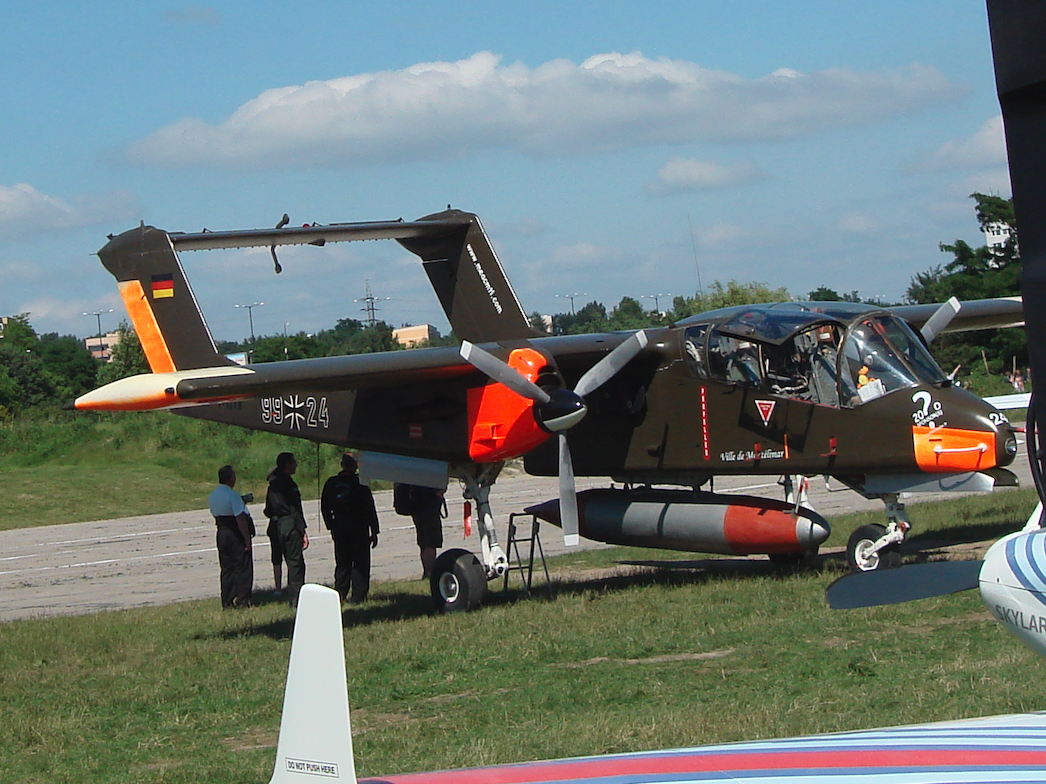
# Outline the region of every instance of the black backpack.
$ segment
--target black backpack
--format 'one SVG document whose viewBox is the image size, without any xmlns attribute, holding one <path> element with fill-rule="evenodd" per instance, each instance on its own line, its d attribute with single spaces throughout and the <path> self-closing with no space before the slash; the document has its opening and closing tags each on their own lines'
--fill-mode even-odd
<svg viewBox="0 0 1046 784">
<path fill-rule="evenodd" d="M 407 516 L 413 515 L 414 511 L 414 504 L 411 484 L 395 483 L 393 501 L 394 510 L 398 515 Z"/>
</svg>

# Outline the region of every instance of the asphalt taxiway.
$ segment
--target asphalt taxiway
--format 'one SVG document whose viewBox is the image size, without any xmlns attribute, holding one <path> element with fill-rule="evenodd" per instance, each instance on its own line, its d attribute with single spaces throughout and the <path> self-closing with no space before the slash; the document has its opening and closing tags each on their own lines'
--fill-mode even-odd
<svg viewBox="0 0 1046 784">
<path fill-rule="evenodd" d="M 218 570 L 213 517 L 206 509 L 0 532 L 0 622 L 26 618 L 85 613 L 208 598 L 218 601 Z M 372 579 L 376 581 L 421 577 L 413 524 L 409 518 L 394 514 L 391 491 L 374 494 L 382 529 L 378 548 L 373 551 Z M 556 496 L 558 480 L 517 474 L 501 476 L 492 494 L 498 534 L 504 546 L 509 514 Z M 333 545 L 319 518 L 316 501 L 305 504 L 311 543 L 306 553 L 307 579 L 328 583 L 333 579 Z M 859 509 L 882 510 L 882 504 L 838 487 L 827 489 L 822 478 L 811 479 L 810 495 L 812 507 L 827 517 Z M 478 537 L 474 531 L 469 541 L 463 537 L 463 503 L 455 483 L 448 489 L 448 517 L 444 524 L 444 546 L 478 550 Z M 715 491 L 782 498 L 776 477 L 717 478 Z M 263 534 L 254 540 L 255 589 L 272 590 L 273 580 L 268 539 Z M 566 552 L 559 529 L 544 524 L 540 538 L 547 556 Z M 1019 475 L 1023 486 L 1031 486 L 1026 457 L 1022 454 L 1011 468 Z M 259 503 L 248 505 L 260 529 L 266 527 Z M 607 481 L 579 478 L 578 488 L 607 486 Z M 905 500 L 910 504 L 940 496 L 918 495 Z M 607 546 L 582 540 L 584 549 Z"/>
</svg>

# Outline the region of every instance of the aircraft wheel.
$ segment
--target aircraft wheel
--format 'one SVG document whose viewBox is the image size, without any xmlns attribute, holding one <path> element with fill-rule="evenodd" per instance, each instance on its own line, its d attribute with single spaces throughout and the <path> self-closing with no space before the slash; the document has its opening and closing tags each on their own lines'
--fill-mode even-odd
<svg viewBox="0 0 1046 784">
<path fill-rule="evenodd" d="M 458 548 L 444 551 L 434 562 L 430 581 L 431 595 L 438 611 L 445 613 L 469 611 L 479 607 L 487 589 L 486 571 L 476 556 L 468 550 Z"/>
<path fill-rule="evenodd" d="M 877 569 L 896 568 L 901 565 L 901 556 L 899 548 L 896 544 L 890 545 L 875 553 L 870 551 L 874 543 L 886 533 L 886 528 L 878 524 L 870 524 L 858 527 L 849 538 L 847 548 L 847 556 L 848 564 L 853 571 L 872 571 Z"/>
</svg>

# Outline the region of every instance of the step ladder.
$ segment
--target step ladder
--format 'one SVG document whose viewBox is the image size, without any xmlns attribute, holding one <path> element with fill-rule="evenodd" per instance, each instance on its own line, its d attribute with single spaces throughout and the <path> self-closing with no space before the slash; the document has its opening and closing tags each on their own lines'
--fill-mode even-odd
<svg viewBox="0 0 1046 784">
<path fill-rule="evenodd" d="M 552 597 L 552 585 L 540 537 L 540 520 L 530 513 L 511 513 L 509 517 L 507 546 L 508 550 L 509 564 L 504 576 L 503 590 L 508 588 L 511 572 L 519 572 L 524 588 L 528 596 L 532 594 L 532 584 L 536 553 L 544 573 L 549 597 Z M 530 545 L 525 562 L 519 545 Z M 529 522 L 529 535 L 525 535 L 521 530 L 521 523 L 524 528 Z"/>
</svg>

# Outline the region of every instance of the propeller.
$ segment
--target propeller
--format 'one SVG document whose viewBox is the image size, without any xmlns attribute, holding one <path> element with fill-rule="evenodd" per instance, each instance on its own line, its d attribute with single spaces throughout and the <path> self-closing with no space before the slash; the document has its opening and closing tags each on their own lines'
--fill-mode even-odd
<svg viewBox="0 0 1046 784">
<path fill-rule="evenodd" d="M 910 565 L 895 569 L 885 569 L 847 574 L 831 583 L 825 592 L 829 606 L 834 609 L 851 609 L 900 603 L 950 594 L 977 588 L 983 560 L 979 560 L 941 561 Z"/>
<path fill-rule="evenodd" d="M 463 358 L 494 381 L 502 384 L 521 396 L 535 402 L 535 414 L 542 427 L 558 436 L 559 458 L 559 489 L 560 515 L 565 544 L 571 546 L 579 544 L 578 512 L 575 482 L 570 452 L 565 432 L 582 420 L 587 412 L 584 398 L 606 383 L 646 347 L 648 340 L 645 331 L 639 329 L 594 365 L 581 377 L 573 390 L 560 388 L 542 389 L 503 361 L 468 341 L 463 342 L 460 351 Z"/>
<path fill-rule="evenodd" d="M 922 336 L 927 343 L 931 343 L 949 324 L 961 309 L 961 302 L 953 296 L 939 307 L 925 323 L 920 330 Z"/>
</svg>

